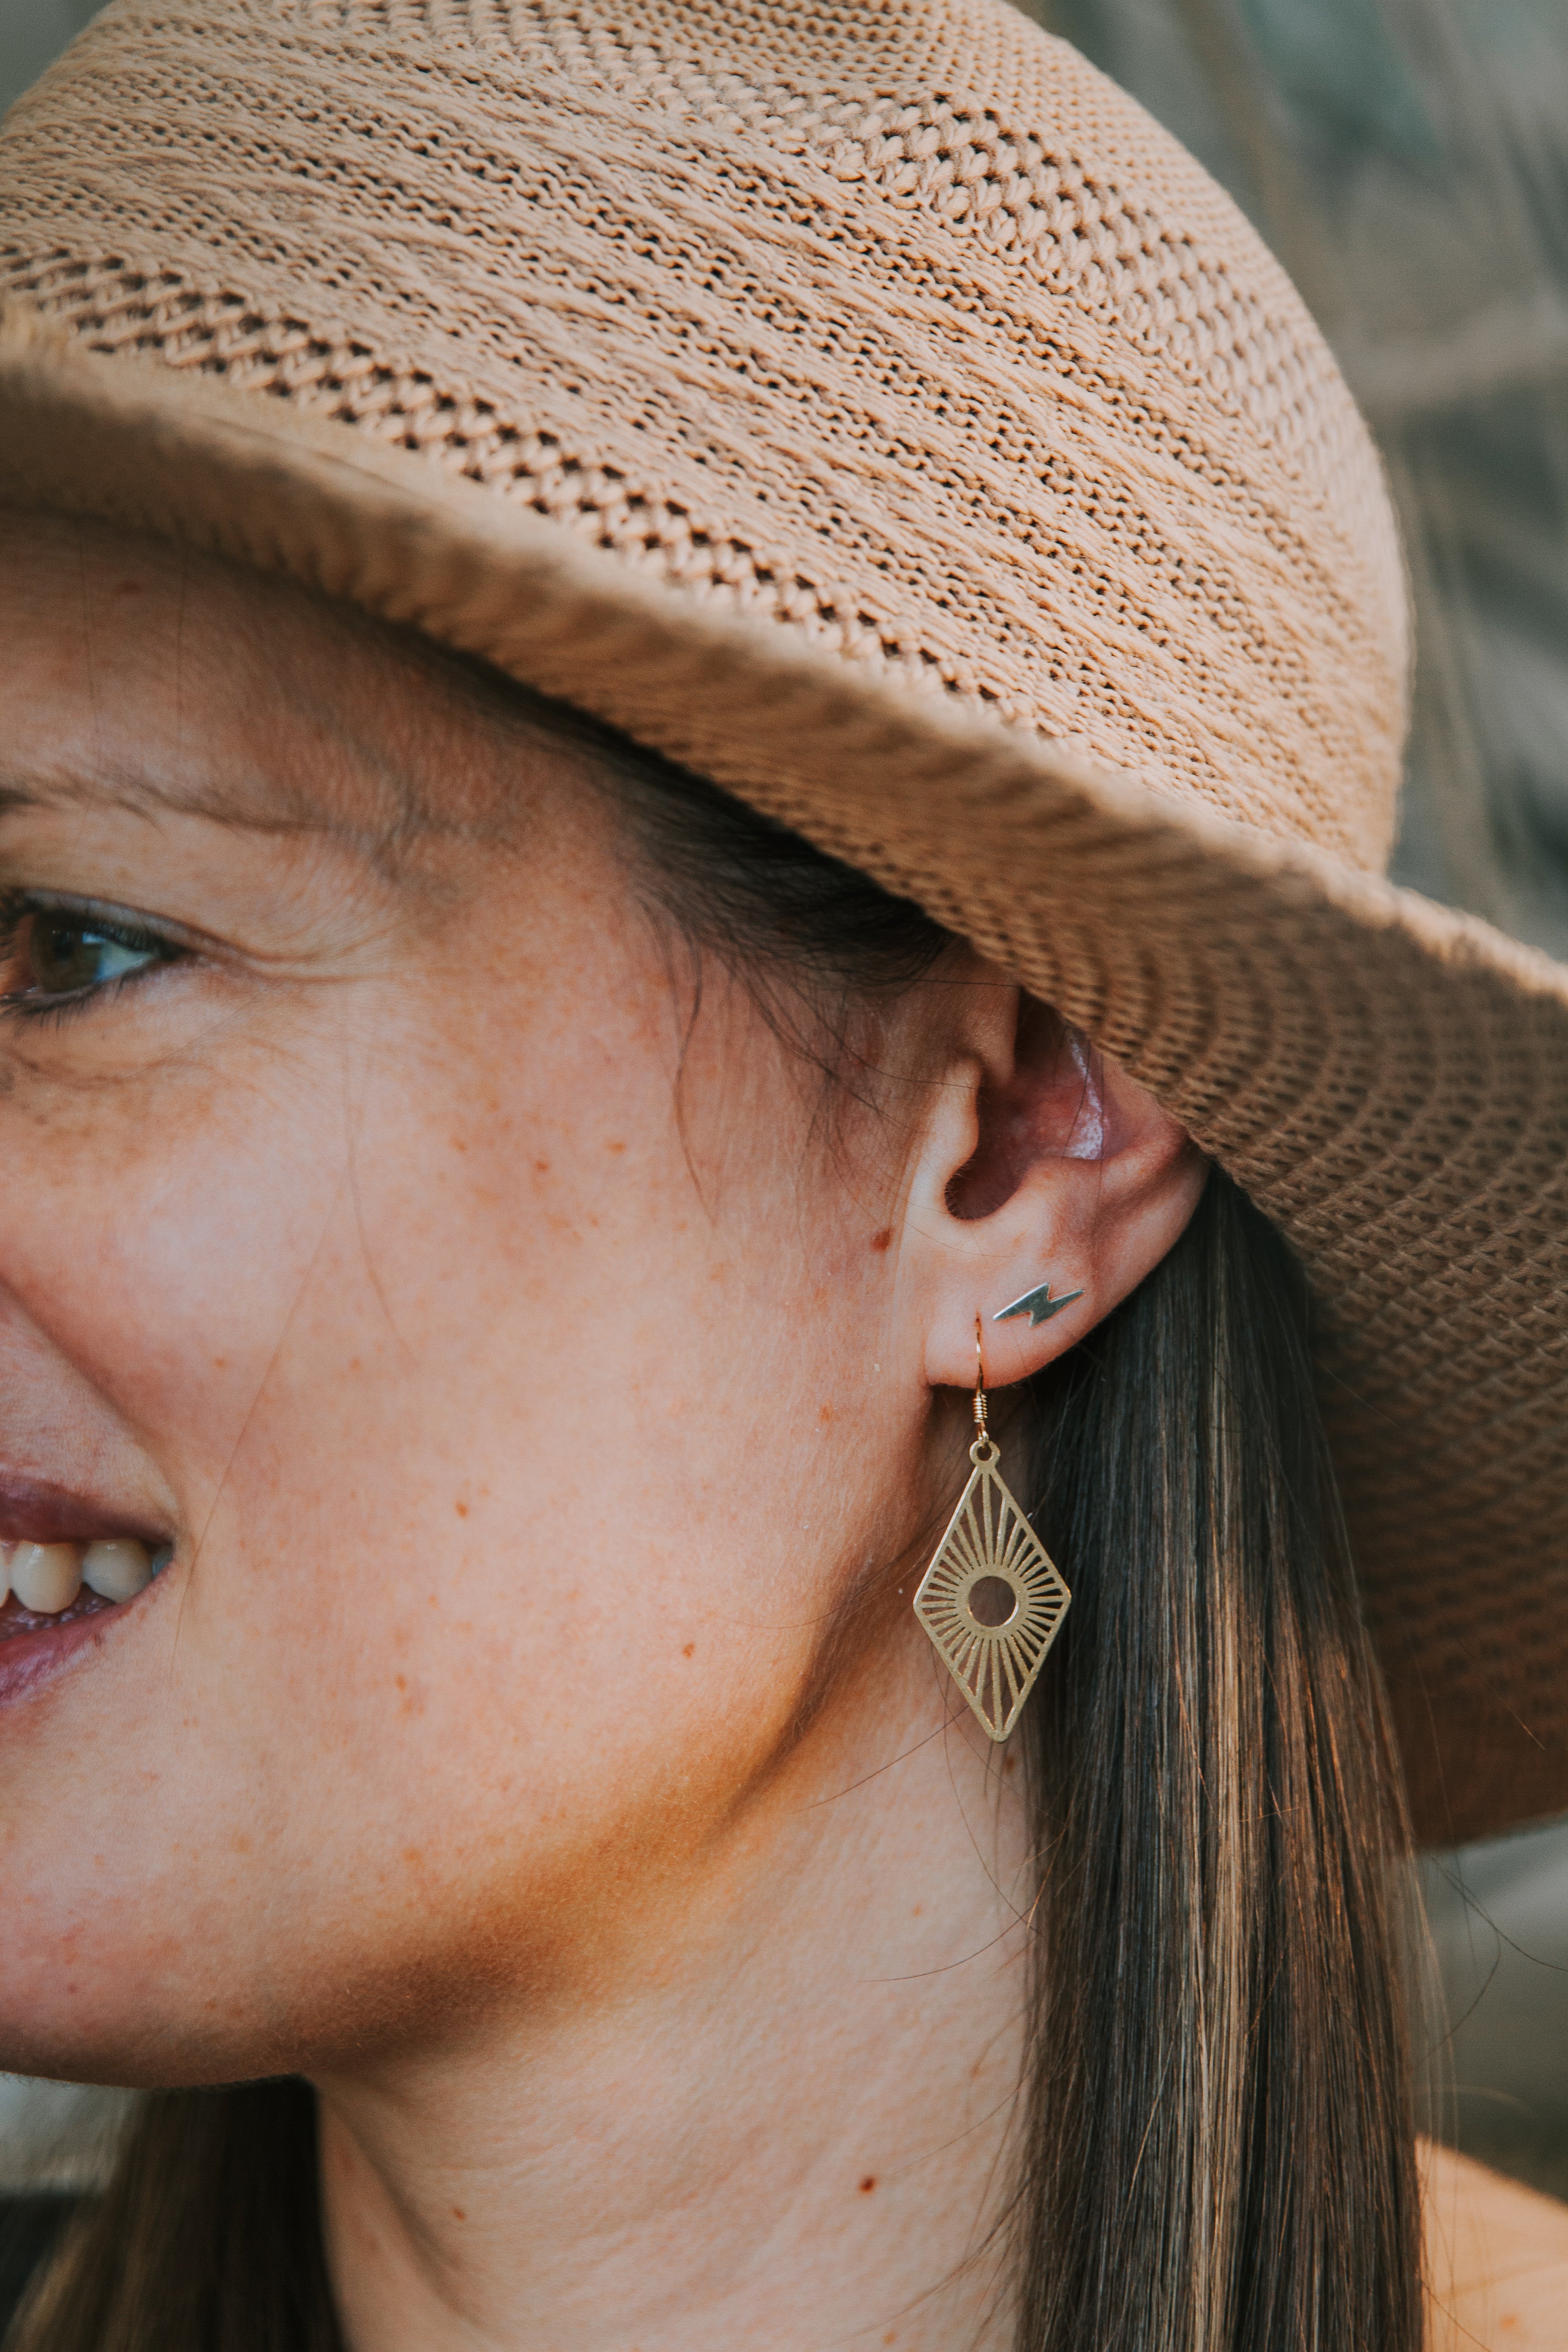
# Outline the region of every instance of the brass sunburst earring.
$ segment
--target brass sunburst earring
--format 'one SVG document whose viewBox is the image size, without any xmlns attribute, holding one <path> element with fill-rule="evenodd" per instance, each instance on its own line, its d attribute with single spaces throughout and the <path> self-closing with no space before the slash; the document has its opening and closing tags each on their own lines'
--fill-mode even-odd
<svg viewBox="0 0 1568 2352">
<path fill-rule="evenodd" d="M 915 1596 L 914 1609 L 931 1640 L 989 1738 L 998 1743 L 1009 1736 L 1071 1602 L 1071 1593 L 999 1473 L 1000 1451 L 988 1432 L 980 1317 L 975 1317 L 976 1377 L 973 1409 L 976 1433 L 970 1448 L 971 1475 Z"/>
</svg>

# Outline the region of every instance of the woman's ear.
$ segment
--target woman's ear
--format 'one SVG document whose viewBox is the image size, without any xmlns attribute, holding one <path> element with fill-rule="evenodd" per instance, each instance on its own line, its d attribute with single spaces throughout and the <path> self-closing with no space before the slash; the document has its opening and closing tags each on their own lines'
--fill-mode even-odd
<svg viewBox="0 0 1568 2352">
<path fill-rule="evenodd" d="M 1045 1007 L 998 977 L 965 990 L 962 1033 L 917 1152 L 910 1190 L 900 1270 L 914 1282 L 924 1322 L 926 1377 L 932 1386 L 971 1386 L 975 1375 L 975 1318 L 982 1322 L 987 1382 L 998 1387 L 1027 1376 L 1072 1346 L 1138 1284 L 1179 1238 L 1202 1192 L 1207 1164 L 1184 1130 L 1146 1093 Z"/>
</svg>

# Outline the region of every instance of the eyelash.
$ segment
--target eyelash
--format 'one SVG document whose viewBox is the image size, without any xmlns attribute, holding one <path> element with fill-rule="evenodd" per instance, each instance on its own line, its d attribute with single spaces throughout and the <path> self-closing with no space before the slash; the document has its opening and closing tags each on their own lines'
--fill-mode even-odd
<svg viewBox="0 0 1568 2352">
<path fill-rule="evenodd" d="M 154 971 L 188 959 L 191 950 L 162 933 L 91 901 L 64 899 L 19 891 L 0 894 L 0 966 L 15 955 L 24 925 L 30 919 L 53 918 L 69 925 L 73 921 L 112 945 L 150 955 L 148 964 L 80 989 L 50 996 L 37 990 L 0 991 L 0 1020 L 61 1023 L 100 1007 Z"/>
</svg>

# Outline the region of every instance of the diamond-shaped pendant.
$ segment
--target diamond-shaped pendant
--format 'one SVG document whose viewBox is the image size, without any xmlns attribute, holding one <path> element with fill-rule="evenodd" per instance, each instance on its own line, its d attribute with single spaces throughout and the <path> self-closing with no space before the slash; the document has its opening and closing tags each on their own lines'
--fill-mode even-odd
<svg viewBox="0 0 1568 2352">
<path fill-rule="evenodd" d="M 973 1471 L 915 1597 L 914 1611 L 989 1737 L 999 1743 L 1011 1731 L 1066 1614 L 1071 1593 L 995 1467 L 1000 1456 L 991 1440 L 983 1437 L 970 1449 Z M 1012 1595 L 1009 1610 L 1005 1592 L 980 1591 L 994 1579 Z"/>
</svg>

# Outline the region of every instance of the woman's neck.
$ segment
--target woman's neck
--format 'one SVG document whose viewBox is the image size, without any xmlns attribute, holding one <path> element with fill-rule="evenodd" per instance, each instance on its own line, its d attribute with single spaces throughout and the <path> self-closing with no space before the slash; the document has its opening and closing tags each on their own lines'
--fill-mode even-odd
<svg viewBox="0 0 1568 2352">
<path fill-rule="evenodd" d="M 931 2352 L 959 2343 L 999 2350 L 1009 2340 L 1001 2237 L 1025 2008 L 1024 1836 L 1013 1784 L 969 1726 L 894 1736 L 886 1721 L 857 1739 L 823 1726 L 698 1870 L 626 1934 L 590 1985 L 500 2002 L 462 2041 L 435 2035 L 321 2080 L 324 2203 L 330 2258 L 351 2352 L 545 2347 L 558 2352 L 812 2352 L 841 2340 Z"/>
</svg>

